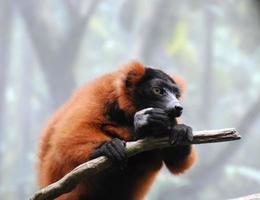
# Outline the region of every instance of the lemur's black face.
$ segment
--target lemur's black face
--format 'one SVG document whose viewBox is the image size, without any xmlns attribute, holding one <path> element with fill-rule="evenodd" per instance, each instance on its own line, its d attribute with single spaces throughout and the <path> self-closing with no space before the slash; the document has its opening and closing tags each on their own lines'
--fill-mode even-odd
<svg viewBox="0 0 260 200">
<path fill-rule="evenodd" d="M 183 108 L 179 100 L 180 94 L 180 90 L 174 81 L 168 75 L 161 71 L 149 68 L 147 68 L 144 76 L 141 80 L 137 86 L 136 91 L 136 96 L 135 96 L 137 108 L 139 110 L 151 107 L 160 108 L 168 112 L 171 117 L 179 117 L 182 113 Z"/>
</svg>

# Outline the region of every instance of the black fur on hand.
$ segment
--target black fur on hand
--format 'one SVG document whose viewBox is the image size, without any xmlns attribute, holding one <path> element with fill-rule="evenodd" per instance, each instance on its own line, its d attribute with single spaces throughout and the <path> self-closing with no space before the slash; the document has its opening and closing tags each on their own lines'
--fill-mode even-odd
<svg viewBox="0 0 260 200">
<path fill-rule="evenodd" d="M 193 137 L 192 128 L 184 124 L 178 124 L 174 126 L 173 126 L 170 133 L 170 137 L 169 140 L 170 144 L 177 144 L 175 145 L 181 144 L 186 141 L 192 141 Z"/>
<path fill-rule="evenodd" d="M 123 164 L 127 162 L 127 157 L 125 145 L 126 143 L 125 141 L 118 138 L 115 138 L 105 143 L 95 151 L 94 152 L 91 157 L 92 159 L 101 156 L 105 156 L 111 159 L 117 163 Z"/>
<path fill-rule="evenodd" d="M 167 134 L 171 129 L 171 123 L 170 118 L 169 118 L 167 113 L 162 109 L 158 108 L 148 108 L 137 112 L 134 117 L 135 139 L 141 138 L 147 136 L 159 136 L 165 134 Z"/>
</svg>

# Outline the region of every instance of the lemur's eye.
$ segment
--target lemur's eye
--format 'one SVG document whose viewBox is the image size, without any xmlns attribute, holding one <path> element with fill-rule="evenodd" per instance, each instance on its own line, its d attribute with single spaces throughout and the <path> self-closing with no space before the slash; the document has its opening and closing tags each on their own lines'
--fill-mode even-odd
<svg viewBox="0 0 260 200">
<path fill-rule="evenodd" d="M 180 99 L 179 98 L 181 97 L 181 94 L 180 93 L 176 93 L 176 98 Z"/>
<path fill-rule="evenodd" d="M 152 89 L 154 94 L 162 96 L 163 94 L 164 96 L 165 91 L 161 88 L 157 87 L 153 87 Z"/>
</svg>

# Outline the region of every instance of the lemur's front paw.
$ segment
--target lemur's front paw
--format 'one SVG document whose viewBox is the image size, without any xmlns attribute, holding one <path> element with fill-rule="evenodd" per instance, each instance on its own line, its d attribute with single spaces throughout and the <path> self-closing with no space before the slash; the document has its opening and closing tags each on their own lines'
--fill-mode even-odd
<svg viewBox="0 0 260 200">
<path fill-rule="evenodd" d="M 171 131 L 170 134 L 169 140 L 170 144 L 177 144 L 175 145 L 181 144 L 186 141 L 192 141 L 193 139 L 193 137 L 192 128 L 184 124 L 178 124 L 174 126 L 173 126 Z"/>
<path fill-rule="evenodd" d="M 135 139 L 136 138 L 138 138 L 146 136 L 155 136 L 160 135 L 171 129 L 170 120 L 168 115 L 163 109 L 157 108 L 148 108 L 137 112 L 136 113 L 134 117 Z"/>
<path fill-rule="evenodd" d="M 115 138 L 110 141 L 106 142 L 99 148 L 93 153 L 92 158 L 100 156 L 105 156 L 122 165 L 124 165 L 127 161 L 127 155 L 125 146 L 126 142 L 125 141 L 118 138 Z"/>
</svg>

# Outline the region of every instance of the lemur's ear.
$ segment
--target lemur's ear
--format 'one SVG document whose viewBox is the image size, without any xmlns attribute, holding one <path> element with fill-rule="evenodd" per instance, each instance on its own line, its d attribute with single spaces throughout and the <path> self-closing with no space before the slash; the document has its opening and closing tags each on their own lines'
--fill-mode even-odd
<svg viewBox="0 0 260 200">
<path fill-rule="evenodd" d="M 125 85 L 126 88 L 129 89 L 135 88 L 136 85 L 140 79 L 141 79 L 145 72 L 145 67 L 140 62 L 136 61 L 132 61 L 125 66 L 123 70 Z"/>
<path fill-rule="evenodd" d="M 186 85 L 184 79 L 181 77 L 176 75 L 172 75 L 174 76 L 171 76 L 176 83 L 177 85 L 180 89 L 181 90 L 181 94 L 183 94 L 186 90 Z"/>
<path fill-rule="evenodd" d="M 145 72 L 145 67 L 140 62 L 136 61 L 132 61 L 127 64 L 122 66 L 124 67 L 122 69 L 119 73 L 119 77 L 120 76 L 119 80 L 116 84 L 116 90 L 118 98 L 119 107 L 124 110 L 128 111 L 130 113 L 134 113 L 135 111 L 135 105 L 133 105 L 134 101 L 133 96 L 134 98 L 134 92 L 137 84 L 140 79 L 144 76 Z"/>
</svg>

